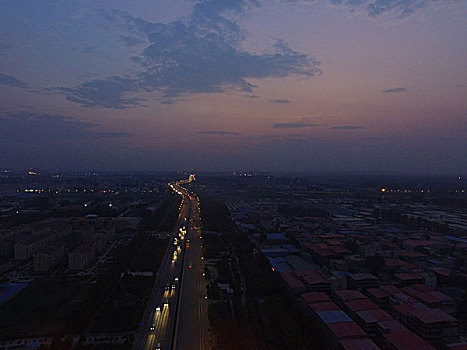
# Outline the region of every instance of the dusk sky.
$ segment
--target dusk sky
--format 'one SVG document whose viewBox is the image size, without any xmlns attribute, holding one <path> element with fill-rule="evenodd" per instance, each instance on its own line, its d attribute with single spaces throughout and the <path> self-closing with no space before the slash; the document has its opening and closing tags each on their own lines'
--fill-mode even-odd
<svg viewBox="0 0 467 350">
<path fill-rule="evenodd" d="M 467 0 L 278 0 L 57 0 L 53 1 L 1 0 L 0 5 L 0 167 L 66 170 L 192 170 L 205 171 L 382 172 L 461 175 L 467 172 Z"/>
</svg>

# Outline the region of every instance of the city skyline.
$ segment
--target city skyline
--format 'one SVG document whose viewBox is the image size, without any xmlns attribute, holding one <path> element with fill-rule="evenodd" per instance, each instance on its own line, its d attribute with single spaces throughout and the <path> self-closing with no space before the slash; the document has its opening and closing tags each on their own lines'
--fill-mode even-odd
<svg viewBox="0 0 467 350">
<path fill-rule="evenodd" d="M 228 171 L 239 170 L 317 172 L 379 172 L 462 175 L 466 173 L 467 97 L 467 43 L 463 39 L 467 34 L 467 1 L 391 0 L 304 1 L 214 0 L 155 2 L 139 0 L 130 2 L 122 1 L 41 2 L 5 1 L 0 6 L 0 98 L 0 167 L 18 168 L 117 170 L 169 170 Z"/>
</svg>

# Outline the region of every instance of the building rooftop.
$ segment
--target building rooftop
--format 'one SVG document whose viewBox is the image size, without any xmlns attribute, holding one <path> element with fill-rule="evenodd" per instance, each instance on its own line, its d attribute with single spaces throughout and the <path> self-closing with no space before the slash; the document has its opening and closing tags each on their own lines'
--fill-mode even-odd
<svg viewBox="0 0 467 350">
<path fill-rule="evenodd" d="M 318 272 L 311 270 L 309 274 L 302 276 L 302 278 L 306 284 L 312 285 L 315 284 L 329 284 L 329 281 L 325 278 L 321 276 Z"/>
<path fill-rule="evenodd" d="M 339 342 L 344 350 L 380 350 L 380 349 L 374 342 L 369 339 L 366 338 L 362 339 L 354 339 L 350 338 L 348 339 L 344 339 Z"/>
<path fill-rule="evenodd" d="M 294 289 L 297 288 L 301 288 L 305 289 L 305 285 L 299 280 L 291 273 L 282 273 L 281 276 L 282 278 L 290 288 Z"/>
<path fill-rule="evenodd" d="M 418 280 L 423 280 L 424 278 L 424 277 L 418 274 L 412 273 L 396 273 L 398 274 L 394 274 L 394 277 L 399 280 L 403 281 Z"/>
<path fill-rule="evenodd" d="M 375 288 L 371 288 L 366 290 L 366 291 L 370 296 L 371 297 L 378 298 L 376 299 L 384 298 L 388 297 L 388 294 L 386 292 L 379 290 L 381 289 Z"/>
<path fill-rule="evenodd" d="M 323 292 L 309 292 L 301 294 L 302 299 L 309 304 L 323 302 L 330 302 L 331 300 L 329 296 Z"/>
<path fill-rule="evenodd" d="M 354 300 L 347 302 L 345 302 L 345 306 L 349 309 L 355 312 L 358 311 L 375 309 L 379 309 L 379 308 L 375 303 L 368 299 L 356 299 L 358 300 Z"/>
<path fill-rule="evenodd" d="M 412 316 L 417 318 L 421 321 L 426 324 L 440 323 L 447 322 L 457 322 L 457 319 L 453 317 L 438 309 L 418 310 L 414 309 L 410 313 Z"/>
<path fill-rule="evenodd" d="M 362 338 L 368 337 L 367 336 L 366 332 L 354 322 L 337 322 L 327 325 L 331 331 L 336 337 L 338 339 L 348 338 L 350 337 L 357 338 L 361 337 Z"/>
<path fill-rule="evenodd" d="M 328 310 L 330 311 L 326 311 L 318 312 L 319 317 L 323 320 L 324 323 L 329 324 L 339 322 L 353 322 L 353 321 L 344 311 L 340 310 Z"/>
<path fill-rule="evenodd" d="M 345 302 L 348 301 L 360 299 L 369 299 L 359 291 L 355 290 L 337 290 L 339 291 L 335 291 L 336 296 L 340 299 Z"/>
<path fill-rule="evenodd" d="M 381 309 L 373 309 L 369 310 L 357 311 L 356 314 L 366 323 L 374 323 L 384 321 L 393 320 L 392 316 L 391 316 L 386 312 Z"/>
<path fill-rule="evenodd" d="M 385 334 L 384 336 L 386 339 L 395 349 L 400 350 L 435 350 L 435 348 L 433 347 L 420 337 L 412 332 L 395 332 L 393 333 Z"/>
<path fill-rule="evenodd" d="M 348 277 L 356 281 L 372 279 L 370 280 L 377 280 L 377 278 L 373 275 L 369 273 L 353 273 L 355 274 L 350 274 Z"/>
<path fill-rule="evenodd" d="M 309 304 L 310 307 L 317 313 L 328 311 L 342 311 L 340 307 L 338 305 L 331 301 L 327 302 L 321 302 Z"/>
</svg>

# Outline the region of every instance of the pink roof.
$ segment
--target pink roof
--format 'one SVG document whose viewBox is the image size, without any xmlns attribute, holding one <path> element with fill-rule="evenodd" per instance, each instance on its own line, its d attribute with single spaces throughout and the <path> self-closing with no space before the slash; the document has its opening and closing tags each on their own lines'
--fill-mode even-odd
<svg viewBox="0 0 467 350">
<path fill-rule="evenodd" d="M 309 304 L 320 302 L 329 302 L 331 301 L 330 297 L 326 294 L 322 292 L 309 292 L 301 294 L 302 299 Z"/>
<path fill-rule="evenodd" d="M 337 290 L 339 291 L 335 291 L 335 293 L 339 299 L 340 299 L 345 302 L 346 301 L 348 301 L 360 299 L 369 299 L 359 291 L 355 290 Z"/>
<path fill-rule="evenodd" d="M 414 333 L 413 332 L 405 333 L 396 332 L 394 333 L 385 334 L 384 336 L 390 344 L 391 344 L 398 350 L 435 350 L 435 348 L 433 347 L 424 340 Z"/>
<path fill-rule="evenodd" d="M 336 322 L 328 324 L 328 326 L 332 333 L 339 339 L 347 338 L 352 337 L 356 338 L 359 337 L 367 337 L 366 332 L 354 322 Z"/>
<path fill-rule="evenodd" d="M 369 339 L 366 338 L 362 339 L 355 339 L 349 338 L 351 339 L 344 339 L 339 342 L 344 350 L 380 350 L 380 349 L 374 342 Z"/>
<path fill-rule="evenodd" d="M 368 299 L 360 299 L 351 301 L 345 303 L 345 306 L 349 309 L 355 312 L 358 311 L 375 309 L 379 309 L 379 308 L 375 303 Z"/>
</svg>

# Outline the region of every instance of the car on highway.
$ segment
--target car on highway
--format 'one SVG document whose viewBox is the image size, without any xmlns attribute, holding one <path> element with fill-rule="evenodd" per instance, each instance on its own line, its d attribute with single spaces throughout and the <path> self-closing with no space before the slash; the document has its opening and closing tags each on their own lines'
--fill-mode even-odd
<svg viewBox="0 0 467 350">
<path fill-rule="evenodd" d="M 170 290 L 170 286 L 169 283 L 166 283 L 165 288 L 166 291 L 169 291 Z"/>
<path fill-rule="evenodd" d="M 169 306 L 169 302 L 168 299 L 165 299 L 164 302 L 164 307 L 168 307 Z"/>
<path fill-rule="evenodd" d="M 156 306 L 155 309 L 156 312 L 160 312 L 160 306 Z"/>
<path fill-rule="evenodd" d="M 192 264 L 190 263 L 188 266 L 189 270 L 190 269 L 192 268 Z"/>
<path fill-rule="evenodd" d="M 175 284 L 172 284 L 171 289 L 174 290 L 175 290 L 176 287 Z"/>
<path fill-rule="evenodd" d="M 156 348 L 155 346 L 155 350 L 161 350 L 161 346 L 160 343 L 157 343 Z"/>
<path fill-rule="evenodd" d="M 155 331 L 155 324 L 153 323 L 150 327 L 149 329 L 151 332 Z"/>
</svg>

